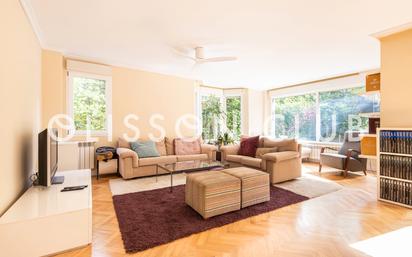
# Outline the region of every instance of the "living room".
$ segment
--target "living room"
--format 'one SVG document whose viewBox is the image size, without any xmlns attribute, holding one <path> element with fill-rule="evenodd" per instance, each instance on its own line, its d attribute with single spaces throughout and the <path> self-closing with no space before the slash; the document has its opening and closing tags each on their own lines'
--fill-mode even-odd
<svg viewBox="0 0 412 257">
<path fill-rule="evenodd" d="M 412 236 L 412 106 L 410 99 L 412 56 L 412 3 L 400 0 L 391 3 L 371 1 L 314 1 L 309 4 L 298 1 L 265 1 L 245 3 L 236 1 L 123 1 L 4 0 L 0 5 L 1 34 L 0 97 L 3 139 L 0 188 L 0 240 L 1 256 L 376 256 L 410 256 L 407 240 Z"/>
</svg>

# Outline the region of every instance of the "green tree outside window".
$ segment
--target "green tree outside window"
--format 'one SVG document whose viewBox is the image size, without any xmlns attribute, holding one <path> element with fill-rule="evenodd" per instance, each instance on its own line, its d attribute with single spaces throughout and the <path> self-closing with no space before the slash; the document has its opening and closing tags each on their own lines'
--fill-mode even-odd
<svg viewBox="0 0 412 257">
<path fill-rule="evenodd" d="M 88 129 L 94 131 L 100 131 L 106 129 L 106 96 L 105 92 L 106 88 L 106 84 L 104 80 L 93 79 L 89 78 L 79 77 L 73 77 L 73 112 L 75 128 L 77 130 L 83 131 Z M 87 119 L 89 119 L 89 127 L 87 127 Z"/>
</svg>

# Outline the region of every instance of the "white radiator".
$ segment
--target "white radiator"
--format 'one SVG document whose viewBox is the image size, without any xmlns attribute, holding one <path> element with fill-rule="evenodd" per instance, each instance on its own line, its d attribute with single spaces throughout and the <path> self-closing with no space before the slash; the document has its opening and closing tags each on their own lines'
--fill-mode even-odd
<svg viewBox="0 0 412 257">
<path fill-rule="evenodd" d="M 311 150 L 309 158 L 309 161 L 313 161 L 317 162 L 320 160 L 320 156 L 321 148 L 324 147 L 329 147 L 336 150 L 336 151 L 333 151 L 329 149 L 325 149 L 325 152 L 334 152 L 338 151 L 340 148 L 342 144 L 340 143 L 334 143 L 314 142 L 302 142 L 302 147 L 308 148 Z"/>
<path fill-rule="evenodd" d="M 79 154 L 79 169 L 93 169 L 94 167 L 94 162 L 95 146 L 95 142 L 78 142 Z"/>
<path fill-rule="evenodd" d="M 58 170 L 62 171 L 66 170 L 85 169 L 93 169 L 94 167 L 95 142 L 79 141 L 71 141 L 69 142 L 59 142 L 58 157 Z"/>
</svg>

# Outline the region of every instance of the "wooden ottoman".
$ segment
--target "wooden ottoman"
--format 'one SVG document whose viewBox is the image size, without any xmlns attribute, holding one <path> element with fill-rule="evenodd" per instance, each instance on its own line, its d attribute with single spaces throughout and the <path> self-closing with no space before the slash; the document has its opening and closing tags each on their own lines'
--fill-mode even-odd
<svg viewBox="0 0 412 257">
<path fill-rule="evenodd" d="M 240 197 L 241 183 L 239 179 L 235 177 L 219 171 L 211 171 L 199 173 L 188 174 L 186 178 L 185 195 L 185 202 L 195 210 L 205 219 L 218 215 L 240 209 Z"/>
<path fill-rule="evenodd" d="M 235 168 L 231 168 L 223 170 L 222 172 L 238 178 L 241 180 L 241 208 L 268 201 L 270 200 L 270 192 L 269 175 L 268 173 L 250 168 L 242 167 Z"/>
</svg>

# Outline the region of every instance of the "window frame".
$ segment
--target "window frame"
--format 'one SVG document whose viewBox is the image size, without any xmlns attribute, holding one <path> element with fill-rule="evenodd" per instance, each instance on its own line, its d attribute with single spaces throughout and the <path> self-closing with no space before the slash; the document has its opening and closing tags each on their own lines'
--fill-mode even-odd
<svg viewBox="0 0 412 257">
<path fill-rule="evenodd" d="M 204 87 L 200 87 L 196 94 L 197 101 L 196 108 L 198 114 L 197 115 L 200 122 L 198 128 L 199 135 L 202 135 L 203 131 L 203 127 L 202 106 L 202 98 L 207 96 L 214 95 L 219 98 L 221 107 L 225 112 L 227 111 L 226 100 L 227 98 L 236 97 L 240 97 L 241 105 L 241 121 L 240 119 L 241 125 L 241 134 L 245 133 L 244 132 L 245 120 L 244 116 L 245 112 L 244 93 L 242 92 L 225 92 L 225 89 L 219 90 L 221 89 L 210 88 Z M 227 126 L 226 122 L 227 122 L 225 118 L 223 118 L 222 123 Z"/>
<path fill-rule="evenodd" d="M 244 106 L 244 95 L 241 93 L 224 93 L 222 97 L 223 99 L 223 107 L 227 114 L 227 99 L 230 98 L 235 98 L 240 97 L 240 131 L 241 129 L 240 134 L 242 135 L 244 131 Z M 227 120 L 224 120 L 225 125 L 227 126 Z"/>
<path fill-rule="evenodd" d="M 112 126 L 112 77 L 108 76 L 90 73 L 74 71 L 67 71 L 67 112 L 70 117 L 74 122 L 73 97 L 73 77 L 80 77 L 90 79 L 101 80 L 105 80 L 105 95 L 106 111 L 105 118 L 106 122 L 105 123 L 105 130 L 90 130 L 89 132 L 86 130 L 78 130 L 74 127 L 74 131 L 70 131 L 71 134 L 76 135 L 86 135 L 89 133 L 93 136 L 106 136 L 109 134 L 109 130 Z"/>
<path fill-rule="evenodd" d="M 325 92 L 337 91 L 346 89 L 350 89 L 360 87 L 365 87 L 365 84 L 349 84 L 351 85 L 340 86 L 338 87 L 324 88 L 317 90 L 310 90 L 302 92 L 292 92 L 275 95 L 270 96 L 271 102 L 270 100 L 271 112 L 270 110 L 271 116 L 272 121 L 270 127 L 270 132 L 271 136 L 275 136 L 275 118 L 276 108 L 275 99 L 288 97 L 299 96 L 309 94 L 316 94 L 316 141 L 305 140 L 297 139 L 303 143 L 313 143 L 313 142 L 325 144 L 325 145 L 330 144 L 343 144 L 340 142 L 326 142 L 320 141 L 321 133 L 320 97 L 320 93 Z"/>
</svg>

